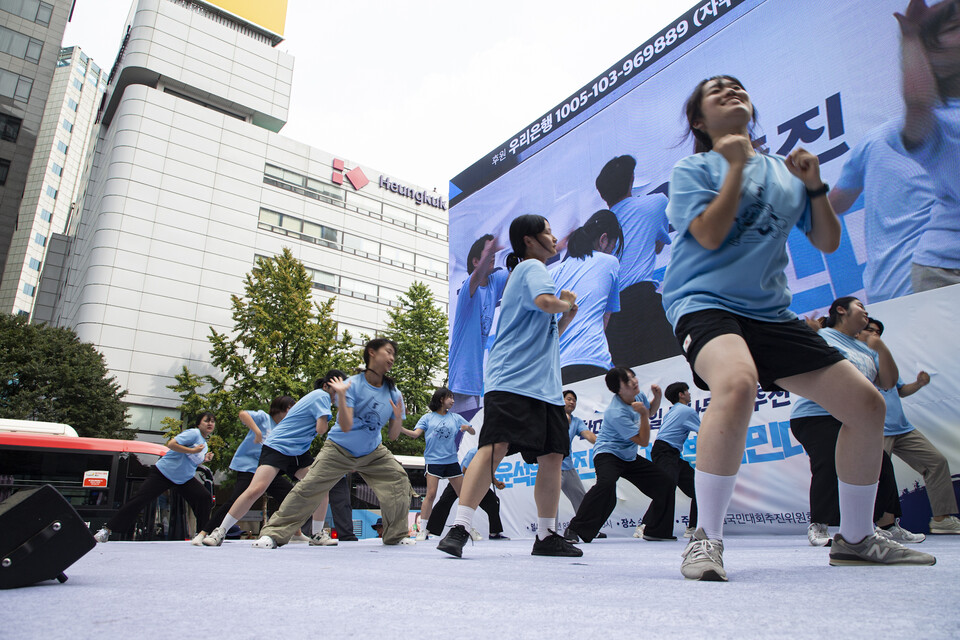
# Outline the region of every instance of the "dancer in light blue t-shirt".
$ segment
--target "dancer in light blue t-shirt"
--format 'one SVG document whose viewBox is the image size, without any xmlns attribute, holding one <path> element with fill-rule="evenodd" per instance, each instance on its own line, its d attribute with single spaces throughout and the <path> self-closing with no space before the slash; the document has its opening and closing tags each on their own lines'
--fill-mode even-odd
<svg viewBox="0 0 960 640">
<path fill-rule="evenodd" d="M 570 501 L 575 515 L 579 508 L 586 493 L 583 483 L 573 461 L 572 452 L 572 445 L 575 439 L 580 438 L 586 440 L 591 444 L 596 444 L 597 437 L 584 422 L 582 419 L 573 415 L 578 401 L 576 393 L 571 388 L 563 391 L 566 415 L 569 422 L 569 429 L 568 434 L 571 445 L 571 453 L 564 457 L 562 464 L 561 491 Z M 598 534 L 598 537 L 606 537 L 605 534 Z M 576 541 L 568 538 L 571 543 Z"/>
<path fill-rule="evenodd" d="M 692 465 L 681 457 L 684 445 L 690 433 L 699 432 L 700 424 L 699 414 L 691 406 L 691 396 L 687 382 L 674 382 L 667 386 L 663 395 L 673 404 L 663 418 L 651 451 L 651 460 L 661 468 L 671 479 L 675 487 L 680 489 L 691 501 L 684 537 L 691 538 L 697 527 L 697 504 L 695 488 L 695 471 Z M 642 530 L 638 532 L 642 537 Z"/>
<path fill-rule="evenodd" d="M 822 182 L 818 157 L 798 147 L 785 158 L 755 152 L 750 138 L 755 112 L 749 95 L 737 78 L 723 75 L 702 80 L 688 98 L 684 108 L 689 133 L 694 139 L 694 154 L 679 161 L 672 171 L 667 215 L 676 232 L 664 281 L 663 304 L 699 387 L 711 391 L 711 403 L 701 419 L 695 476 L 699 527 L 684 552 L 681 573 L 690 580 L 726 581 L 723 563 L 723 527 L 742 458 L 758 386 L 769 391 L 784 389 L 819 402 L 843 423 L 836 452 L 842 518 L 828 559 L 832 565 L 917 563 L 932 564 L 934 557 L 904 549 L 873 534 L 872 510 L 882 456 L 883 399 L 875 387 L 789 309 L 792 297 L 787 285 L 787 238 L 793 227 L 801 230 L 816 249 L 832 253 L 839 247 L 842 227 L 827 197 L 829 186 Z"/>
</svg>

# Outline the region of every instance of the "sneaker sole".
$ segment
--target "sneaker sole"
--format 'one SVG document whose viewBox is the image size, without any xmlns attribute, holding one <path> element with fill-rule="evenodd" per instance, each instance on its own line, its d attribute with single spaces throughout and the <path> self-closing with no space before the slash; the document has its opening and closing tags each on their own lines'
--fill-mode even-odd
<svg viewBox="0 0 960 640">
<path fill-rule="evenodd" d="M 643 540 L 652 542 L 669 541 L 676 541 L 677 539 L 676 537 L 672 537 L 666 538 L 658 537 L 643 535 L 642 538 Z"/>
<path fill-rule="evenodd" d="M 454 544 L 444 544 L 442 540 L 441 543 L 437 545 L 437 549 L 452 556 L 459 558 L 462 558 L 462 547 L 458 546 Z"/>
<path fill-rule="evenodd" d="M 960 530 L 930 530 L 928 535 L 960 535 Z"/>
<path fill-rule="evenodd" d="M 202 544 L 204 545 L 202 546 L 213 547 L 218 547 L 222 545 L 222 541 L 218 542 L 214 541 L 207 543 L 205 539 Z"/>
<path fill-rule="evenodd" d="M 712 569 L 704 571 L 699 577 L 684 576 L 685 579 L 696 581 L 719 582 L 726 582 L 728 577 Z"/>
<path fill-rule="evenodd" d="M 534 550 L 530 554 L 535 556 L 550 557 L 582 557 L 583 554 L 581 550 L 580 553 L 550 553 L 538 552 Z"/>
<path fill-rule="evenodd" d="M 815 541 L 809 541 L 810 546 L 817 547 L 817 548 L 830 547 L 832 546 L 832 539 L 828 539 L 823 542 Z"/>
</svg>

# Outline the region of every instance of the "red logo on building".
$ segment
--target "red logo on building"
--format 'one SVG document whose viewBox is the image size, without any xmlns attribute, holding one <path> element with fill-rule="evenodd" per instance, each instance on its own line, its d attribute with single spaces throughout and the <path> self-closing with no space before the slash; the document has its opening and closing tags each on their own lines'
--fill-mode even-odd
<svg viewBox="0 0 960 640">
<path fill-rule="evenodd" d="M 332 182 L 338 185 L 343 185 L 344 175 L 356 191 L 360 190 L 369 183 L 369 179 L 366 177 L 361 168 L 357 167 L 348 171 L 344 172 L 345 165 L 343 160 L 337 159 L 333 159 L 333 167 Z"/>
</svg>

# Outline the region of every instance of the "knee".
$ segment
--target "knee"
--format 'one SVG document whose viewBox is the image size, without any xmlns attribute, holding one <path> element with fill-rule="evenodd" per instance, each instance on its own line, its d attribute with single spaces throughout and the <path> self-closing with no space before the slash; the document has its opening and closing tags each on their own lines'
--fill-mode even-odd
<svg viewBox="0 0 960 640">
<path fill-rule="evenodd" d="M 878 425 L 882 431 L 886 413 L 886 405 L 882 395 L 877 389 L 872 387 L 865 388 L 863 396 L 861 400 L 862 412 L 865 420 L 868 420 L 872 427 Z"/>
<path fill-rule="evenodd" d="M 757 373 L 753 370 L 739 369 L 732 372 L 723 378 L 717 389 L 712 401 L 721 399 L 736 407 L 747 406 L 752 406 L 756 398 L 758 383 Z"/>
</svg>

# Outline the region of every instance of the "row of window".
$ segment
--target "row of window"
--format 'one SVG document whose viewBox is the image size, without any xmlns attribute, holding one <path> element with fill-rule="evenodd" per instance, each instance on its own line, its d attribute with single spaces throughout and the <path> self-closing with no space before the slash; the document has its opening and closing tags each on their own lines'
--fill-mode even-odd
<svg viewBox="0 0 960 640">
<path fill-rule="evenodd" d="M 1 96 L 28 103 L 33 84 L 33 79 L 13 72 L 5 69 L 0 69 L 0 96 Z"/>
<path fill-rule="evenodd" d="M 292 235 L 305 241 L 350 253 L 419 273 L 443 279 L 447 277 L 447 263 L 424 255 L 341 231 L 287 214 L 261 208 L 259 215 L 260 227 L 286 235 Z"/>
<path fill-rule="evenodd" d="M 33 63 L 39 63 L 40 58 L 43 46 L 43 41 L 28 36 L 19 32 L 0 25 L 0 52 L 6 53 L 12 56 L 23 59 Z"/>
<path fill-rule="evenodd" d="M 44 26 L 49 26 L 53 11 L 53 5 L 37 0 L 0 0 L 0 9 L 8 12 L 30 21 L 35 22 Z"/>
<path fill-rule="evenodd" d="M 0 186 L 5 185 L 9 172 L 11 164 L 9 160 L 4 159 L 0 158 Z"/>
<path fill-rule="evenodd" d="M 439 221 L 357 193 L 349 193 L 337 186 L 274 165 L 266 164 L 264 182 L 311 198 L 323 201 L 420 233 L 444 240 L 447 240 L 447 225 Z"/>
</svg>

